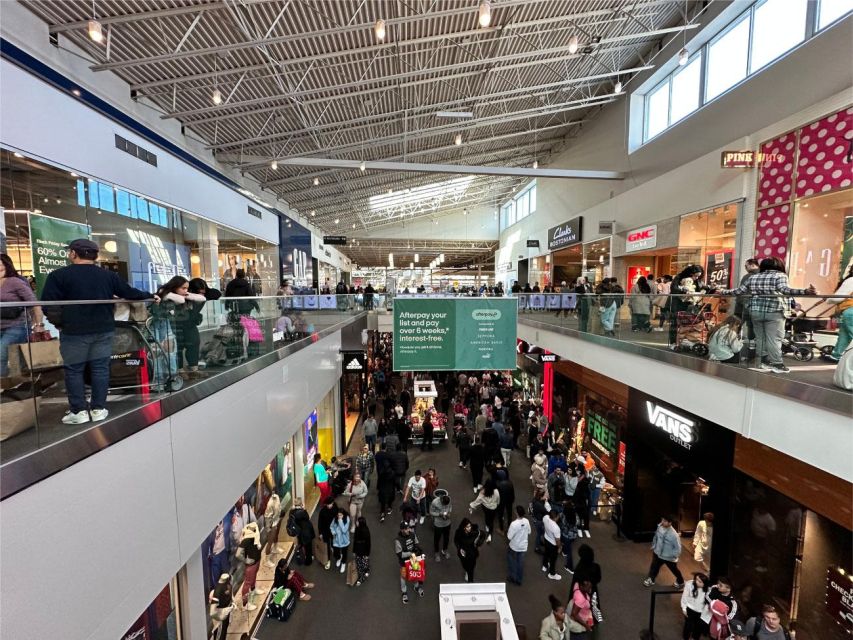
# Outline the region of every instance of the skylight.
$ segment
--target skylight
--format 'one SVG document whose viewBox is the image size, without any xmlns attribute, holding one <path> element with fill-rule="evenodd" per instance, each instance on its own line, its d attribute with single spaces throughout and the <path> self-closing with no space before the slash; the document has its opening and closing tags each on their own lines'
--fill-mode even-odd
<svg viewBox="0 0 853 640">
<path fill-rule="evenodd" d="M 369 197 L 369 208 L 372 213 L 384 213 L 390 217 L 398 214 L 402 215 L 433 211 L 445 206 L 461 201 L 474 179 L 474 176 L 465 176 L 449 180 L 375 196 Z"/>
</svg>

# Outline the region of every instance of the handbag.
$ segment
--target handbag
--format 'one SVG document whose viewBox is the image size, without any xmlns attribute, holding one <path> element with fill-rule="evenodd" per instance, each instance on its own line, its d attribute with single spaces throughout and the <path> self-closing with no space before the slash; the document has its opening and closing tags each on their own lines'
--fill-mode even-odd
<svg viewBox="0 0 853 640">
<path fill-rule="evenodd" d="M 349 586 L 354 586 L 358 579 L 358 576 L 356 567 L 356 563 L 354 559 L 350 559 L 347 564 L 347 573 L 346 584 Z"/>
<path fill-rule="evenodd" d="M 603 615 L 600 608 L 599 604 L 598 595 L 597 591 L 592 594 L 591 603 L 591 610 L 594 618 L 597 624 L 601 624 L 603 621 Z"/>
<path fill-rule="evenodd" d="M 315 538 L 313 542 L 313 546 L 314 556 L 321 565 L 325 565 L 329 561 L 328 556 L 328 549 L 327 545 L 323 542 L 321 538 Z"/>
<path fill-rule="evenodd" d="M 16 319 L 22 315 L 24 311 L 24 307 L 15 307 L 5 306 L 0 308 L 0 319 L 7 320 L 12 320 Z"/>
</svg>

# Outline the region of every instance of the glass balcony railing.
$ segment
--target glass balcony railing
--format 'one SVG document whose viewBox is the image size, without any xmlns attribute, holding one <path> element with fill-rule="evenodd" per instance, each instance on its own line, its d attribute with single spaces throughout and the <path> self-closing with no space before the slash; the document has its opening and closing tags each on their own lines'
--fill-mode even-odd
<svg viewBox="0 0 853 640">
<path fill-rule="evenodd" d="M 170 302 L 83 301 L 0 304 L 3 313 L 0 364 L 0 466 L 163 399 L 192 386 L 226 375 L 247 363 L 283 349 L 297 349 L 365 310 L 365 299 L 359 295 L 298 295 L 283 297 L 224 298 L 206 301 L 202 306 Z M 104 321 L 115 326 L 114 331 L 92 334 L 86 329 Z M 375 298 L 366 302 L 371 307 L 386 301 Z"/>
<path fill-rule="evenodd" d="M 716 295 L 586 294 L 570 294 L 523 294 L 518 296 L 520 322 L 530 321 L 568 329 L 590 336 L 602 336 L 604 345 L 610 340 L 649 349 L 672 352 L 732 367 L 781 376 L 794 381 L 834 390 L 842 391 L 834 382 L 838 357 L 844 349 L 844 336 L 850 336 L 849 320 L 846 328 L 842 326 L 845 321 L 838 313 L 838 302 L 853 299 L 849 297 L 819 296 L 726 296 Z"/>
</svg>

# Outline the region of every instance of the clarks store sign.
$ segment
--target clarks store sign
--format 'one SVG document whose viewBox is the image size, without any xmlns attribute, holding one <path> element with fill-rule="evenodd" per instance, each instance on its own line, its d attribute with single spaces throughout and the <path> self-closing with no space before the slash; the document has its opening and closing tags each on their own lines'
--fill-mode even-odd
<svg viewBox="0 0 853 640">
<path fill-rule="evenodd" d="M 689 451 L 697 438 L 696 425 L 694 421 L 654 402 L 646 401 L 648 420 L 651 424 L 668 434 L 670 439 Z"/>
<path fill-rule="evenodd" d="M 576 244 L 581 241 L 582 217 L 579 216 L 562 224 L 551 228 L 548 232 L 548 249 L 552 251 Z"/>
</svg>

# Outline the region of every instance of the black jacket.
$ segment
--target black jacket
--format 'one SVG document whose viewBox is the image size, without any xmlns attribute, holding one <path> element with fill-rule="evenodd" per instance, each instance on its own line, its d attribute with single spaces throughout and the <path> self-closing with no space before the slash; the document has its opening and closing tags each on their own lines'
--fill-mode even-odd
<svg viewBox="0 0 853 640">
<path fill-rule="evenodd" d="M 389 454 L 393 471 L 397 475 L 404 475 L 409 467 L 409 462 L 407 454 L 402 451 L 395 451 Z"/>
<path fill-rule="evenodd" d="M 466 533 L 461 525 L 454 534 L 454 543 L 458 551 L 464 551 L 466 560 L 476 560 L 479 555 L 480 530 L 476 524 L 474 524 L 470 533 Z"/>
<path fill-rule="evenodd" d="M 292 510 L 294 522 L 299 531 L 297 537 L 300 543 L 304 545 L 309 545 L 316 536 L 315 531 L 310 519 L 310 516 L 306 510 L 301 508 L 297 508 Z"/>
<path fill-rule="evenodd" d="M 337 510 L 323 506 L 320 510 L 318 517 L 318 528 L 320 535 L 324 540 L 329 541 L 331 540 L 332 536 L 330 527 L 337 514 Z"/>
<path fill-rule="evenodd" d="M 237 278 L 228 283 L 225 290 L 225 298 L 238 297 L 253 297 L 256 295 L 254 289 L 247 279 L 243 278 Z M 259 306 L 256 300 L 236 300 L 225 303 L 229 309 L 241 315 L 249 315 L 253 309 L 259 311 Z"/>
<path fill-rule="evenodd" d="M 366 557 L 370 555 L 371 549 L 371 538 L 369 530 L 365 527 L 357 527 L 354 536 L 353 551 L 356 556 Z"/>
</svg>

